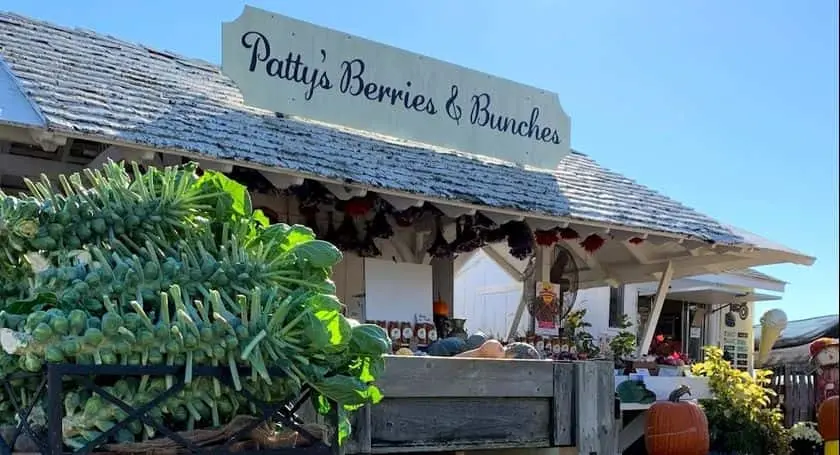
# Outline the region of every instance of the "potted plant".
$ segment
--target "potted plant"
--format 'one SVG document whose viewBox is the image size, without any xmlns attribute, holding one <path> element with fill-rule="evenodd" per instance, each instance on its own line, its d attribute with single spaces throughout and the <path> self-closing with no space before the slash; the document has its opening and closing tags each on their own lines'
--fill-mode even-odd
<svg viewBox="0 0 840 455">
<path fill-rule="evenodd" d="M 650 354 L 654 355 L 658 370 L 660 376 L 682 376 L 686 367 L 690 362 L 689 357 L 683 353 L 679 351 L 678 343 L 659 333 L 655 338 L 650 350 Z"/>
<path fill-rule="evenodd" d="M 632 331 L 628 330 L 633 325 L 629 318 L 625 313 L 619 325 L 620 330 L 609 342 L 609 347 L 612 353 L 615 367 L 617 374 L 623 374 L 626 369 L 626 364 L 625 359 L 635 351 L 636 347 L 636 336 Z"/>
<path fill-rule="evenodd" d="M 715 346 L 704 347 L 705 361 L 691 365 L 692 374 L 709 378 L 709 387 L 715 398 L 699 400 L 706 414 L 709 427 L 711 454 L 764 455 L 791 455 L 790 433 L 783 426 L 783 415 L 777 405 L 771 405 L 775 392 L 769 388 L 771 371 L 757 369 L 753 375 L 740 371 L 723 358 L 723 351 Z"/>
<path fill-rule="evenodd" d="M 566 317 L 563 324 L 564 332 L 568 338 L 570 346 L 574 348 L 574 352 L 569 354 L 573 358 L 583 360 L 597 356 L 600 352 L 600 350 L 594 341 L 594 339 L 587 329 L 592 326 L 589 322 L 585 321 L 586 309 L 582 309 L 571 311 Z"/>
<path fill-rule="evenodd" d="M 790 430 L 791 445 L 791 455 L 819 455 L 823 453 L 823 439 L 818 430 L 815 422 L 800 422 L 793 425 Z"/>
</svg>

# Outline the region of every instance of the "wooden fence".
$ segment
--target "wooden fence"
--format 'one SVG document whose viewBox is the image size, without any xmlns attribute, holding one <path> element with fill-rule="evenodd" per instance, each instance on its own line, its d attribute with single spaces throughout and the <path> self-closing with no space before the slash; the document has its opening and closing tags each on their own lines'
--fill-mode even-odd
<svg viewBox="0 0 840 455">
<path fill-rule="evenodd" d="M 804 369 L 787 365 L 773 368 L 772 387 L 778 395 L 778 399 L 784 413 L 784 423 L 787 428 L 798 422 L 816 420 L 815 400 L 816 396 L 815 385 L 815 375 L 804 371 Z"/>
</svg>

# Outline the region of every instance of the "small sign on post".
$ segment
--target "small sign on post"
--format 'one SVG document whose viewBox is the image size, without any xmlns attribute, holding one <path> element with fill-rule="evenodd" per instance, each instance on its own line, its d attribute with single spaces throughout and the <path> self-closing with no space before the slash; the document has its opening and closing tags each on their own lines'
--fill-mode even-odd
<svg viewBox="0 0 840 455">
<path fill-rule="evenodd" d="M 524 165 L 553 169 L 570 150 L 570 120 L 561 107 L 556 94 L 364 39 L 247 6 L 239 18 L 222 26 L 222 70 L 239 88 L 247 104 L 280 113 L 459 151 L 487 156 Z"/>
</svg>

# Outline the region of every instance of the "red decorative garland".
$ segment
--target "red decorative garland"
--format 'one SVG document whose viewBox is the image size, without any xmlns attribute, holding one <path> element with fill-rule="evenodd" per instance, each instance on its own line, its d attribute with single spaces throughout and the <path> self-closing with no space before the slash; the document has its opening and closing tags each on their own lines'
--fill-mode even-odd
<svg viewBox="0 0 840 455">
<path fill-rule="evenodd" d="M 559 239 L 558 234 L 556 229 L 552 229 L 547 231 L 539 230 L 535 231 L 535 240 L 538 245 L 543 246 L 551 246 L 558 242 Z"/>
<path fill-rule="evenodd" d="M 592 234 L 587 237 L 581 242 L 580 241 L 580 246 L 584 248 L 584 250 L 591 254 L 601 248 L 605 242 L 603 238 L 596 234 Z"/>
<path fill-rule="evenodd" d="M 564 240 L 570 240 L 579 238 L 579 234 L 574 230 L 570 228 L 567 227 L 560 230 L 559 235 L 560 233 L 560 238 Z"/>
<path fill-rule="evenodd" d="M 364 198 L 353 198 L 353 199 L 346 201 L 344 205 L 344 212 L 349 215 L 353 217 L 361 217 L 366 215 L 372 208 L 372 204 L 368 199 Z"/>
<path fill-rule="evenodd" d="M 644 239 L 639 237 L 634 237 L 630 239 L 627 241 L 631 244 L 636 245 L 640 244 L 644 242 Z"/>
</svg>

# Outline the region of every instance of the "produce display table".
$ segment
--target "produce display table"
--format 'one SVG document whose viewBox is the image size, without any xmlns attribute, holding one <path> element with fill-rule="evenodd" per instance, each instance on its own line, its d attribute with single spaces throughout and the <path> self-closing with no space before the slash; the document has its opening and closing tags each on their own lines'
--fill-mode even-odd
<svg viewBox="0 0 840 455">
<path fill-rule="evenodd" d="M 354 433 L 345 453 L 397 453 L 561 447 L 577 446 L 580 453 L 615 453 L 601 450 L 602 445 L 614 439 L 615 404 L 612 392 L 613 370 L 610 362 L 556 362 L 540 360 L 499 360 L 432 357 L 394 357 L 386 357 L 386 370 L 376 382 L 385 396 L 383 401 L 357 413 L 353 427 Z"/>
<path fill-rule="evenodd" d="M 669 394 L 681 385 L 686 385 L 690 388 L 693 400 L 712 398 L 708 383 L 708 378 L 702 377 L 692 377 L 644 376 L 645 387 L 656 395 L 657 401 L 667 400 Z M 621 403 L 620 408 L 622 415 L 618 421 L 622 423 L 619 429 L 619 453 L 627 448 L 644 435 L 646 414 L 653 403 Z M 629 376 L 615 376 L 615 383 L 616 387 L 623 382 L 629 380 Z M 628 423 L 624 425 L 624 413 L 628 413 L 630 418 Z"/>
</svg>

